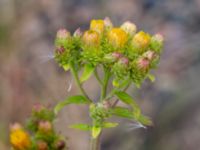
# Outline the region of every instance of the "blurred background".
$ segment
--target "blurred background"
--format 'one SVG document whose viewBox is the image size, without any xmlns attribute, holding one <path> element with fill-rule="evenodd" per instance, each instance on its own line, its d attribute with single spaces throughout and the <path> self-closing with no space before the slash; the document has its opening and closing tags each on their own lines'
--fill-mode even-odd
<svg viewBox="0 0 200 150">
<path fill-rule="evenodd" d="M 122 120 L 124 125 L 120 125 L 118 128 L 104 131 L 102 139 L 102 150 L 198 150 L 200 146 L 200 75 L 200 0 L 91 0 L 0 0 L 0 150 L 9 150 L 9 125 L 14 122 L 25 123 L 26 118 L 30 114 L 32 105 L 36 103 L 40 103 L 50 106 L 54 106 L 58 101 L 63 99 L 78 92 L 69 73 L 64 72 L 53 60 L 54 45 L 54 38 L 57 30 L 64 27 L 73 32 L 77 28 L 85 29 L 89 27 L 89 21 L 92 19 L 102 19 L 106 16 L 110 17 L 115 25 L 119 25 L 128 20 L 133 22 L 140 28 L 152 34 L 159 32 L 165 36 L 165 48 L 158 69 L 152 72 L 156 77 L 156 81 L 152 84 L 147 80 L 139 90 L 133 87 L 129 91 L 135 98 L 140 105 L 144 113 L 153 119 L 155 126 L 147 129 L 137 129 L 129 128 L 132 123 L 126 120 Z M 75 106 L 71 105 L 62 111 L 55 123 L 56 129 L 68 138 L 68 143 L 70 150 L 88 150 L 89 138 L 89 134 L 85 132 L 69 129 L 68 125 L 75 123 L 82 123 L 90 121 L 88 117 L 87 107 L 83 106 Z M 96 81 L 92 78 L 85 86 L 95 100 L 99 95 L 98 91 L 99 87 L 96 85 Z M 67 90 L 72 82 L 72 88 L 70 92 Z"/>
</svg>

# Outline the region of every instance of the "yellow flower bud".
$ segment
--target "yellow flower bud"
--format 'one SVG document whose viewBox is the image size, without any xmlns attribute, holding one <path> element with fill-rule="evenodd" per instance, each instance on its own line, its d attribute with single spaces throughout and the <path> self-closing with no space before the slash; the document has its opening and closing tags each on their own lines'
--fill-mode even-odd
<svg viewBox="0 0 200 150">
<path fill-rule="evenodd" d="M 14 148 L 17 150 L 24 150 L 29 148 L 31 144 L 30 138 L 29 134 L 22 129 L 21 126 L 15 125 L 12 128 L 11 126 L 10 140 L 11 144 L 13 147 Z"/>
<path fill-rule="evenodd" d="M 150 43 L 151 39 L 150 35 L 142 31 L 138 32 L 133 38 L 132 41 L 134 45 L 135 46 L 139 48 L 147 48 Z"/>
<path fill-rule="evenodd" d="M 90 30 L 93 30 L 99 33 L 99 34 L 103 33 L 104 29 L 104 25 L 105 27 L 104 22 L 103 20 L 92 20 L 90 24 Z"/>
<path fill-rule="evenodd" d="M 99 34 L 95 31 L 91 30 L 89 30 L 85 32 L 83 36 L 83 42 L 87 45 L 92 46 L 96 46 L 94 45 L 98 46 L 100 43 L 100 38 Z"/>
<path fill-rule="evenodd" d="M 127 42 L 128 38 L 128 37 L 125 31 L 120 28 L 115 28 L 111 29 L 108 33 L 108 40 L 112 45 L 116 47 L 120 47 L 125 46 L 123 45 Z"/>
<path fill-rule="evenodd" d="M 121 27 L 126 33 L 131 35 L 132 37 L 134 35 L 137 29 L 136 25 L 133 23 L 129 21 L 124 22 L 121 26 Z"/>
</svg>

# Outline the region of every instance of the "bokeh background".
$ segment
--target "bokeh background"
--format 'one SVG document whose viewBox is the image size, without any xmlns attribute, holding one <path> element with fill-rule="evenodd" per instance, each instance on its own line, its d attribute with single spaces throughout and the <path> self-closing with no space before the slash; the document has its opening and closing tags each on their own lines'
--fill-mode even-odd
<svg viewBox="0 0 200 150">
<path fill-rule="evenodd" d="M 165 39 L 165 48 L 158 69 L 152 72 L 156 76 L 156 80 L 153 84 L 147 80 L 138 91 L 134 86 L 129 91 L 137 100 L 145 114 L 150 116 L 154 119 L 155 126 L 147 129 L 136 129 L 130 128 L 131 123 L 126 120 L 122 120 L 123 124 L 117 128 L 112 130 L 105 130 L 102 140 L 102 150 L 198 150 L 200 146 L 200 56 L 200 0 L 90 0 L 0 0 L 0 150 L 9 150 L 9 125 L 14 122 L 24 123 L 31 110 L 32 105 L 39 102 L 49 106 L 54 106 L 58 101 L 63 99 L 78 92 L 69 73 L 64 72 L 53 60 L 54 43 L 54 38 L 57 30 L 64 27 L 72 32 L 77 28 L 86 29 L 89 25 L 90 19 L 101 19 L 108 15 L 117 26 L 128 20 L 134 22 L 139 28 L 144 30 L 153 34 L 158 32 L 164 35 Z M 88 150 L 89 134 L 85 132 L 68 129 L 68 125 L 75 123 L 86 122 L 90 121 L 89 120 L 86 106 L 72 106 L 66 108 L 60 113 L 58 118 L 55 123 L 56 129 L 68 138 L 68 145 L 71 150 Z M 90 96 L 96 99 L 99 95 L 98 91 L 99 89 L 93 77 L 85 86 L 90 93 Z M 71 92 L 67 90 L 72 82 L 72 87 Z"/>
</svg>

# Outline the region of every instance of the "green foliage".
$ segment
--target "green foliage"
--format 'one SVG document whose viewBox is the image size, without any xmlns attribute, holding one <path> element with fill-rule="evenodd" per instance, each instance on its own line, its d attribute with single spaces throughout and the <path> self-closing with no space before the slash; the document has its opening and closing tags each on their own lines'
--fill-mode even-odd
<svg viewBox="0 0 200 150">
<path fill-rule="evenodd" d="M 95 68 L 93 65 L 89 64 L 85 64 L 84 66 L 83 73 L 80 79 L 81 82 L 83 82 L 89 79 L 93 72 Z"/>
<path fill-rule="evenodd" d="M 77 129 L 84 131 L 88 131 L 92 129 L 92 126 L 85 124 L 73 124 L 75 125 L 71 125 L 70 128 Z"/>
<path fill-rule="evenodd" d="M 85 97 L 81 95 L 75 95 L 77 96 L 73 96 L 69 97 L 63 101 L 60 102 L 55 106 L 54 111 L 56 115 L 61 109 L 67 105 L 72 104 L 89 104 L 90 102 L 90 100 L 89 100 Z"/>
</svg>

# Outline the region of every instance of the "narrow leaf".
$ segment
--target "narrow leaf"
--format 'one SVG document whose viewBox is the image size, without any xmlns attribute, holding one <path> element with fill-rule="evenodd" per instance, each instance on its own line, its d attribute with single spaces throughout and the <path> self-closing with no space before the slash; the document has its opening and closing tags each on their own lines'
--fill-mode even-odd
<svg viewBox="0 0 200 150">
<path fill-rule="evenodd" d="M 101 132 L 101 127 L 99 127 L 93 126 L 92 129 L 92 136 L 93 138 L 97 138 L 98 136 Z"/>
<path fill-rule="evenodd" d="M 129 109 L 121 107 L 116 107 L 112 109 L 111 112 L 113 115 L 124 118 L 133 119 L 134 119 L 133 112 L 132 113 Z"/>
<path fill-rule="evenodd" d="M 91 130 L 92 126 L 85 124 L 73 124 L 75 125 L 71 125 L 70 128 L 77 129 L 84 131 L 88 131 Z"/>
<path fill-rule="evenodd" d="M 153 126 L 153 122 L 152 121 L 149 117 L 142 115 L 141 114 L 137 120 L 138 121 L 142 124 L 146 126 Z"/>
<path fill-rule="evenodd" d="M 89 100 L 85 97 L 81 95 L 75 95 L 77 96 L 73 96 L 69 97 L 63 101 L 60 102 L 55 106 L 54 111 L 56 115 L 63 107 L 64 107 L 69 104 L 89 104 L 90 102 L 90 100 Z"/>
<path fill-rule="evenodd" d="M 95 67 L 90 64 L 85 64 L 82 76 L 81 75 L 80 81 L 83 82 L 89 79 L 93 72 L 95 68 Z"/>
<path fill-rule="evenodd" d="M 119 123 L 106 122 L 103 123 L 103 128 L 113 128 L 119 125 L 117 124 Z"/>
<path fill-rule="evenodd" d="M 119 91 L 115 92 L 116 96 L 123 102 L 129 105 L 133 108 L 133 113 L 135 118 L 136 118 L 140 115 L 141 111 L 140 108 L 136 102 L 131 96 L 126 93 L 122 91 Z"/>
</svg>

